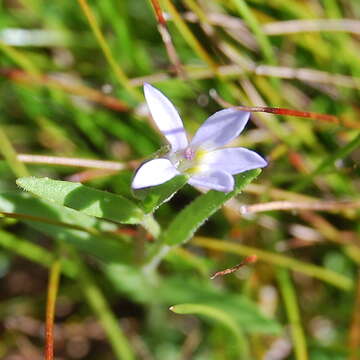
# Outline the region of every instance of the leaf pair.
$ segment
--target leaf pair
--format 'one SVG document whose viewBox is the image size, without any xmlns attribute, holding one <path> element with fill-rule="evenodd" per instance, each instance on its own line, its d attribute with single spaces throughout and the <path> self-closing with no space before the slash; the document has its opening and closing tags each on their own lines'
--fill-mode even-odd
<svg viewBox="0 0 360 360">
<path fill-rule="evenodd" d="M 61 206 L 75 210 L 79 213 L 123 224 L 137 224 L 143 222 L 145 214 L 152 213 L 163 203 L 173 196 L 186 182 L 186 176 L 178 176 L 173 179 L 159 186 L 137 191 L 135 195 L 143 201 L 138 205 L 125 197 L 85 186 L 81 184 L 44 178 L 27 177 L 18 179 L 17 184 L 25 190 L 46 200 Z M 257 169 L 237 175 L 234 191 L 225 193 L 212 190 L 199 196 L 178 214 L 174 218 L 167 229 L 161 235 L 161 242 L 170 246 L 182 244 L 189 240 L 197 229 L 229 199 L 237 194 L 262 171 Z M 48 214 L 46 210 L 40 215 Z"/>
</svg>

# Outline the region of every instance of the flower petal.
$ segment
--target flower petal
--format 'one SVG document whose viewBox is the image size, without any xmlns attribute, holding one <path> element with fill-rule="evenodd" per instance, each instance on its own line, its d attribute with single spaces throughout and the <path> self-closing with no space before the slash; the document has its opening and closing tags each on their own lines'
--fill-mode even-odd
<svg viewBox="0 0 360 360">
<path fill-rule="evenodd" d="M 187 138 L 182 121 L 177 111 L 174 106 L 165 95 L 164 95 L 158 90 L 149 84 L 145 83 L 144 86 L 144 92 L 146 100 L 152 116 L 157 126 L 169 142 L 173 152 L 187 148 L 188 142 Z"/>
<path fill-rule="evenodd" d="M 210 150 L 225 145 L 239 135 L 244 128 L 249 119 L 250 113 L 238 110 L 233 108 L 222 110 L 215 113 L 206 120 L 203 125 L 199 128 L 191 142 L 191 147 L 195 149 L 199 147 Z"/>
<path fill-rule="evenodd" d="M 169 160 L 161 158 L 146 162 L 140 166 L 136 172 L 131 185 L 133 189 L 138 189 L 158 185 L 163 183 L 169 180 L 175 176 L 179 174 L 179 173 Z"/>
<path fill-rule="evenodd" d="M 234 180 L 233 176 L 226 172 L 222 171 L 214 170 L 216 171 L 211 171 L 199 173 L 193 176 L 189 179 L 188 183 L 193 186 L 197 186 L 215 190 L 225 192 L 229 192 L 233 190 L 234 186 Z"/>
<path fill-rule="evenodd" d="M 267 166 L 267 162 L 259 155 L 255 152 L 244 148 L 239 147 L 235 148 L 228 148 L 211 151 L 206 153 L 201 159 L 201 166 L 203 166 L 207 169 L 219 170 L 227 172 L 231 174 L 237 174 L 246 171 Z"/>
</svg>

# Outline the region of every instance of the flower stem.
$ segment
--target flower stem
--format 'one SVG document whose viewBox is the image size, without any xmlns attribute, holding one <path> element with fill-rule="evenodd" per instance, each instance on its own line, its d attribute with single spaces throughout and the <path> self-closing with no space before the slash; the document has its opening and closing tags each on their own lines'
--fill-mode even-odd
<svg viewBox="0 0 360 360">
<path fill-rule="evenodd" d="M 156 220 L 154 218 L 152 214 L 149 214 L 145 215 L 141 223 L 141 224 L 145 230 L 146 230 L 156 239 L 158 238 L 161 232 L 161 230 L 160 226 Z"/>
<path fill-rule="evenodd" d="M 150 254 L 146 260 L 142 268 L 143 272 L 148 274 L 149 273 L 154 273 L 161 261 L 169 252 L 173 247 L 168 245 L 163 242 L 158 242 L 152 250 Z"/>
</svg>

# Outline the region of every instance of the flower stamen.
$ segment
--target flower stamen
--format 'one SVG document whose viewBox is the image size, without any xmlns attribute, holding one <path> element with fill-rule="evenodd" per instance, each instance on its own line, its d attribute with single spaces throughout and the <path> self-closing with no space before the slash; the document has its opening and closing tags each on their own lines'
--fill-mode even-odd
<svg viewBox="0 0 360 360">
<path fill-rule="evenodd" d="M 184 154 L 184 158 L 188 160 L 193 160 L 195 155 L 195 153 L 193 149 L 189 147 L 185 149 Z"/>
</svg>

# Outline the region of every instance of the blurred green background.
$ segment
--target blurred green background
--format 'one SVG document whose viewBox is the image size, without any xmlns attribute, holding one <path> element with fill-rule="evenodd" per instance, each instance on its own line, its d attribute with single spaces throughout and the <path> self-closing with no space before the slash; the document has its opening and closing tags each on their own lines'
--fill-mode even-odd
<svg viewBox="0 0 360 360">
<path fill-rule="evenodd" d="M 63 257 L 55 320 L 55 359 L 214 359 L 315 360 L 360 359 L 359 205 L 360 171 L 359 99 L 360 77 L 360 2 L 356 0 L 227 0 L 184 0 L 180 1 L 120 0 L 85 1 L 0 0 L 0 211 L 0 358 L 8 360 L 43 359 L 45 310 L 49 267 L 57 256 Z M 78 217 L 55 207 L 51 210 L 36 198 L 26 195 L 15 185 L 16 178 L 28 175 L 80 182 L 132 199 L 129 184 L 134 169 L 163 145 L 164 141 L 149 117 L 142 93 L 144 80 L 161 89 L 178 108 L 189 133 L 193 134 L 206 118 L 227 104 L 278 107 L 329 114 L 335 118 L 305 118 L 253 113 L 247 128 L 234 144 L 255 150 L 268 159 L 269 165 L 255 181 L 206 222 L 187 245 L 173 250 L 160 265 L 157 280 L 150 279 L 138 270 L 144 251 L 154 240 L 143 227 L 116 224 L 90 217 Z M 187 185 L 155 213 L 156 220 L 165 228 L 180 210 L 198 196 L 198 192 Z M 244 256 L 258 255 L 258 261 L 231 275 L 210 280 L 211 273 L 239 264 Z M 168 307 L 185 303 L 195 304 L 192 309 L 178 309 L 193 315 L 172 313 Z M 112 161 L 93 167 L 88 167 L 81 159 Z M 163 12 L 153 10 L 159 5 Z"/>
</svg>

